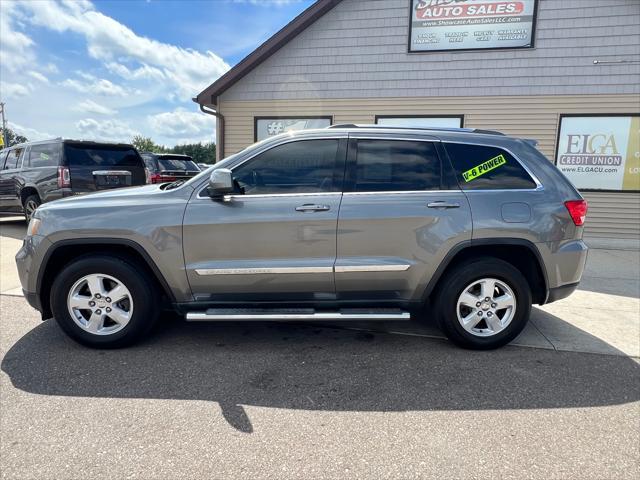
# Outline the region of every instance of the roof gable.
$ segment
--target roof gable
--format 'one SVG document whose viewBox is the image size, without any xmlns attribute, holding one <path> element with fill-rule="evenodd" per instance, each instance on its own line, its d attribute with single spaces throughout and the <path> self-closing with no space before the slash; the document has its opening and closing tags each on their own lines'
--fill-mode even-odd
<svg viewBox="0 0 640 480">
<path fill-rule="evenodd" d="M 275 53 L 287 43 L 343 0 L 318 0 L 241 61 L 208 87 L 198 94 L 193 100 L 201 105 L 216 105 L 218 96 Z"/>
</svg>

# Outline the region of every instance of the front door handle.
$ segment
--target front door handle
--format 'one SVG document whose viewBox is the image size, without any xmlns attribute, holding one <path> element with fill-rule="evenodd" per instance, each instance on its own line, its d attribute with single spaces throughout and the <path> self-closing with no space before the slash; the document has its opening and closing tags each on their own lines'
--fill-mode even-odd
<svg viewBox="0 0 640 480">
<path fill-rule="evenodd" d="M 431 202 L 427 204 L 428 208 L 440 208 L 447 209 L 456 208 L 460 208 L 460 203 L 441 201 L 434 201 L 436 202 Z"/>
<path fill-rule="evenodd" d="M 326 211 L 330 210 L 330 206 L 326 205 L 309 204 L 305 204 L 295 208 L 296 211 L 301 212 L 311 212 Z"/>
</svg>

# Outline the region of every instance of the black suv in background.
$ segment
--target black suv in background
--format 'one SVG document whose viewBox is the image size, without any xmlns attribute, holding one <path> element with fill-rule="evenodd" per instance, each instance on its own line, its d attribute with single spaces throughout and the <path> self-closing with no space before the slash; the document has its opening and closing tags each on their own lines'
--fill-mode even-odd
<svg viewBox="0 0 640 480">
<path fill-rule="evenodd" d="M 190 156 L 178 154 L 164 154 L 148 152 L 141 153 L 149 173 L 149 183 L 159 183 L 172 182 L 177 180 L 188 179 L 196 175 L 201 171 L 200 167 L 196 164 Z"/>
<path fill-rule="evenodd" d="M 23 213 L 28 220 L 40 204 L 61 198 L 106 189 L 146 184 L 145 165 L 140 155 L 132 145 L 57 139 L 44 141 L 30 142 L 10 147 L 0 151 L 0 213 Z"/>
</svg>

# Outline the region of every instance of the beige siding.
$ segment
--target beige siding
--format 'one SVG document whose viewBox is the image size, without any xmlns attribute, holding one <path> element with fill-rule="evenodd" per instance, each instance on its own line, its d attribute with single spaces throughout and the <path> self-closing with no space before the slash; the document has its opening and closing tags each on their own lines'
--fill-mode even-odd
<svg viewBox="0 0 640 480">
<path fill-rule="evenodd" d="M 510 135 L 539 140 L 539 149 L 550 159 L 554 158 L 558 124 L 560 113 L 637 113 L 640 103 L 640 96 L 634 95 L 519 96 L 473 97 L 446 97 L 298 100 L 264 101 L 224 101 L 224 94 L 220 102 L 219 110 L 225 117 L 225 155 L 236 152 L 254 142 L 254 116 L 331 115 L 335 123 L 374 123 L 375 115 L 427 115 L 464 114 L 466 127 L 498 130 Z M 589 219 L 586 234 L 592 236 L 624 238 L 640 238 L 640 193 L 586 193 L 590 206 Z"/>
<path fill-rule="evenodd" d="M 605 237 L 619 239 L 640 239 L 640 193 L 592 192 L 582 193 L 589 203 L 589 208 L 584 236 L 591 237 Z"/>
<path fill-rule="evenodd" d="M 239 151 L 254 141 L 253 116 L 332 115 L 335 123 L 358 123 L 373 124 L 376 115 L 402 115 L 415 114 L 419 115 L 464 114 L 466 127 L 500 130 L 506 134 L 539 140 L 539 148 L 549 157 L 553 159 L 560 113 L 636 113 L 640 107 L 640 95 L 516 96 L 388 98 L 260 101 L 225 101 L 223 94 L 219 109 L 226 119 L 225 148 L 226 155 Z"/>
</svg>

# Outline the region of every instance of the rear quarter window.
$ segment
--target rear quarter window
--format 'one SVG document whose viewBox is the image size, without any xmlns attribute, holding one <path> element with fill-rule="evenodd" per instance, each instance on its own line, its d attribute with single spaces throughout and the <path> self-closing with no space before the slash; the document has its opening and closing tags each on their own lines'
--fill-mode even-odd
<svg viewBox="0 0 640 480">
<path fill-rule="evenodd" d="M 533 189 L 537 186 L 535 182 L 521 164 L 508 152 L 500 148 L 488 146 L 451 143 L 444 143 L 445 148 L 455 170 L 457 181 L 463 190 L 526 189 Z"/>
<path fill-rule="evenodd" d="M 61 155 L 61 145 L 58 143 L 53 143 L 51 144 L 44 144 L 32 145 L 29 152 L 28 157 L 24 162 L 24 166 L 33 168 L 38 167 L 50 167 L 57 166 L 59 163 Z"/>
</svg>

